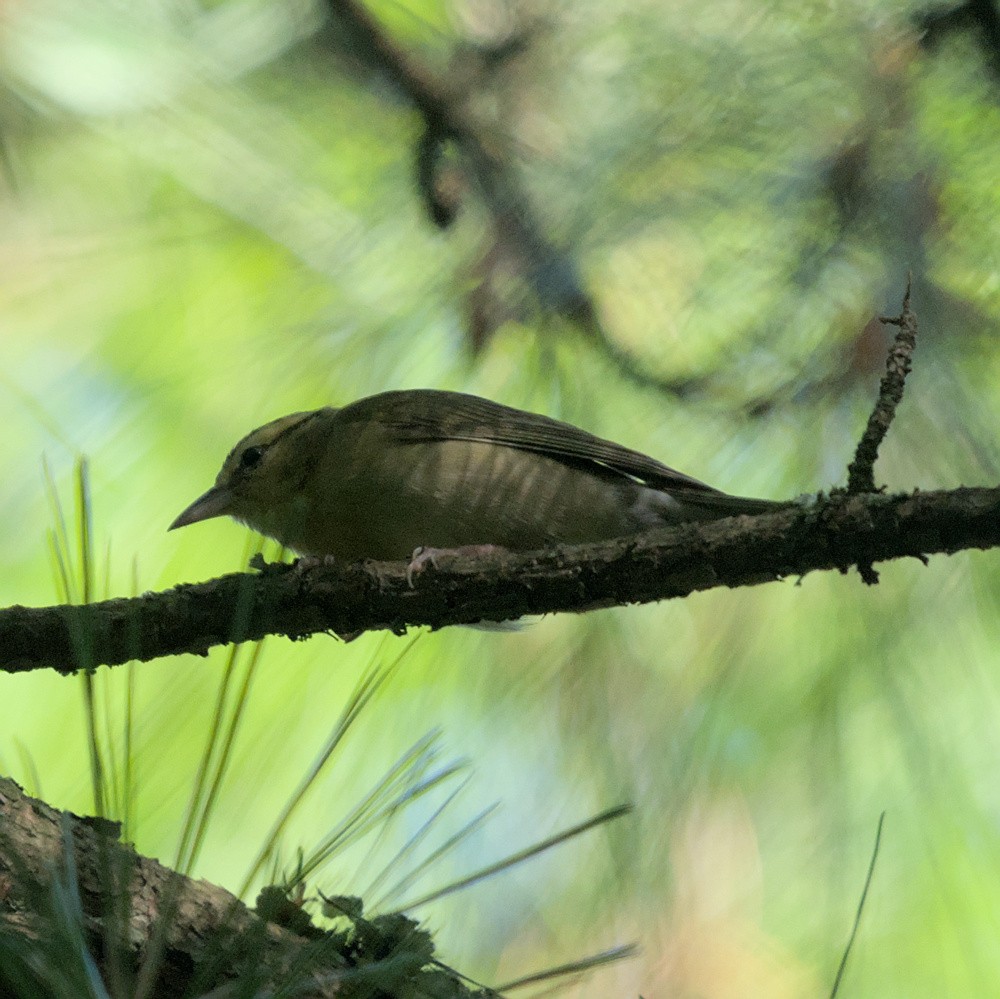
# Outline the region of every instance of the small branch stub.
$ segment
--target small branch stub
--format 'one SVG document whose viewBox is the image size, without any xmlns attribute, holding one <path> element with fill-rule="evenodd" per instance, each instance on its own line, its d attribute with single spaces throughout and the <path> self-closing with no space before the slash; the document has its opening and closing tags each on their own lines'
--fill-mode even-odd
<svg viewBox="0 0 1000 999">
<path fill-rule="evenodd" d="M 847 494 L 873 493 L 877 491 L 874 479 L 874 467 L 879 448 L 889 429 L 903 395 L 906 377 L 910 373 L 917 334 L 916 314 L 910 309 L 912 275 L 909 275 L 900 316 L 893 318 L 880 317 L 881 323 L 896 325 L 898 330 L 886 362 L 886 372 L 881 381 L 878 397 L 852 461 L 848 467 Z M 858 561 L 857 568 L 862 580 L 868 585 L 878 584 L 879 577 L 871 562 Z"/>
<path fill-rule="evenodd" d="M 847 494 L 870 493 L 875 492 L 874 467 L 879 448 L 889 429 L 903 395 L 906 377 L 909 373 L 917 335 L 917 322 L 915 313 L 910 309 L 910 281 L 909 278 L 900 316 L 893 318 L 879 317 L 882 323 L 898 326 L 898 331 L 887 359 L 886 372 L 881 381 L 878 398 L 848 470 Z"/>
</svg>

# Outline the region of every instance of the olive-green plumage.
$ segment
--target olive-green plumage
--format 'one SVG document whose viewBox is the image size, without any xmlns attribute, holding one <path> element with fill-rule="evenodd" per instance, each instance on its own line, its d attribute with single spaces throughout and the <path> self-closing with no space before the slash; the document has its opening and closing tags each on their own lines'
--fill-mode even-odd
<svg viewBox="0 0 1000 999">
<path fill-rule="evenodd" d="M 715 519 L 776 508 L 775 502 L 729 496 L 634 451 L 592 435 L 569 424 L 465 394 L 431 390 L 405 390 L 372 396 L 340 409 L 328 408 L 289 415 L 258 428 L 238 443 L 227 458 L 213 488 L 188 507 L 171 525 L 171 529 L 226 514 L 306 555 L 332 555 L 343 560 L 409 558 L 417 547 L 446 549 L 485 544 L 520 550 L 604 540 L 683 520 Z"/>
</svg>

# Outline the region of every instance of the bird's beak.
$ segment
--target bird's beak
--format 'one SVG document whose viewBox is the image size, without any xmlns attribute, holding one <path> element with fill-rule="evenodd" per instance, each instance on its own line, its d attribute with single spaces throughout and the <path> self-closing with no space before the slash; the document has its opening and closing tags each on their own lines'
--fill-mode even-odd
<svg viewBox="0 0 1000 999">
<path fill-rule="evenodd" d="M 174 520 L 168 528 L 170 530 L 223 515 L 228 513 L 232 499 L 231 491 L 227 488 L 220 486 L 215 486 L 193 502 Z"/>
</svg>

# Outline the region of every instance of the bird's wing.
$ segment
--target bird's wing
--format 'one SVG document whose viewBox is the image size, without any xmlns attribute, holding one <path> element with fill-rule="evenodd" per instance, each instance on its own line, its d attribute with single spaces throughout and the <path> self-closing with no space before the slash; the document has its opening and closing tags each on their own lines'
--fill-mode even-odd
<svg viewBox="0 0 1000 999">
<path fill-rule="evenodd" d="M 720 491 L 638 452 L 593 435 L 568 423 L 523 411 L 467 394 L 435 390 L 384 393 L 361 400 L 339 411 L 341 419 L 361 422 L 376 421 L 401 443 L 455 440 L 481 441 L 538 453 L 568 464 L 591 467 L 596 474 L 618 473 L 658 489 L 704 494 L 721 495 Z"/>
</svg>

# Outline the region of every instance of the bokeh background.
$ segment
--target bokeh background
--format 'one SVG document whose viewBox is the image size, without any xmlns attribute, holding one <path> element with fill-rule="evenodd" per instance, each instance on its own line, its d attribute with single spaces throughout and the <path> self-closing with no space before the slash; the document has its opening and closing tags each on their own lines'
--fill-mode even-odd
<svg viewBox="0 0 1000 999">
<path fill-rule="evenodd" d="M 909 271 L 921 330 L 914 374 L 875 473 L 893 491 L 996 483 L 1000 464 L 1000 183 L 1000 55 L 974 18 L 994 5 L 833 2 L 370 2 L 369 9 L 398 47 L 443 85 L 531 211 L 543 267 L 475 184 L 459 143 L 444 143 L 431 180 L 460 207 L 450 229 L 435 228 L 416 172 L 422 118 L 357 37 L 309 0 L 11 0 L 0 7 L 0 604 L 59 602 L 45 461 L 74 536 L 74 462 L 88 457 L 98 595 L 126 595 L 239 570 L 255 548 L 240 525 L 217 521 L 166 534 L 171 519 L 210 484 L 227 450 L 250 429 L 277 416 L 393 388 L 426 386 L 470 391 L 579 423 L 732 492 L 780 499 L 839 486 L 874 397 L 888 336 L 874 317 L 898 313 Z M 634 940 L 640 953 L 565 986 L 577 996 L 793 997 L 829 994 L 861 891 L 880 813 L 887 812 L 880 855 L 842 995 L 991 995 L 1000 980 L 999 563 L 992 552 L 884 565 L 877 588 L 835 573 L 650 606 L 547 618 L 511 634 L 452 629 L 420 636 L 265 641 L 244 703 L 244 719 L 193 873 L 238 890 L 278 813 L 318 753 L 365 670 L 406 654 L 282 832 L 282 870 L 336 826 L 415 742 L 438 731 L 433 770 L 462 759 L 461 793 L 426 827 L 457 783 L 446 782 L 341 851 L 309 879 L 306 894 L 364 893 L 371 902 L 487 807 L 499 807 L 383 906 L 391 908 L 623 801 L 634 813 L 471 888 L 416 909 L 447 963 L 493 984 Z M 95 676 L 106 753 L 130 774 L 128 833 L 141 852 L 172 861 L 228 658 L 219 651 Z M 0 678 L 0 768 L 57 807 L 93 812 L 83 681 L 39 674 Z M 129 689 L 134 722 L 127 753 L 122 734 Z"/>
</svg>

